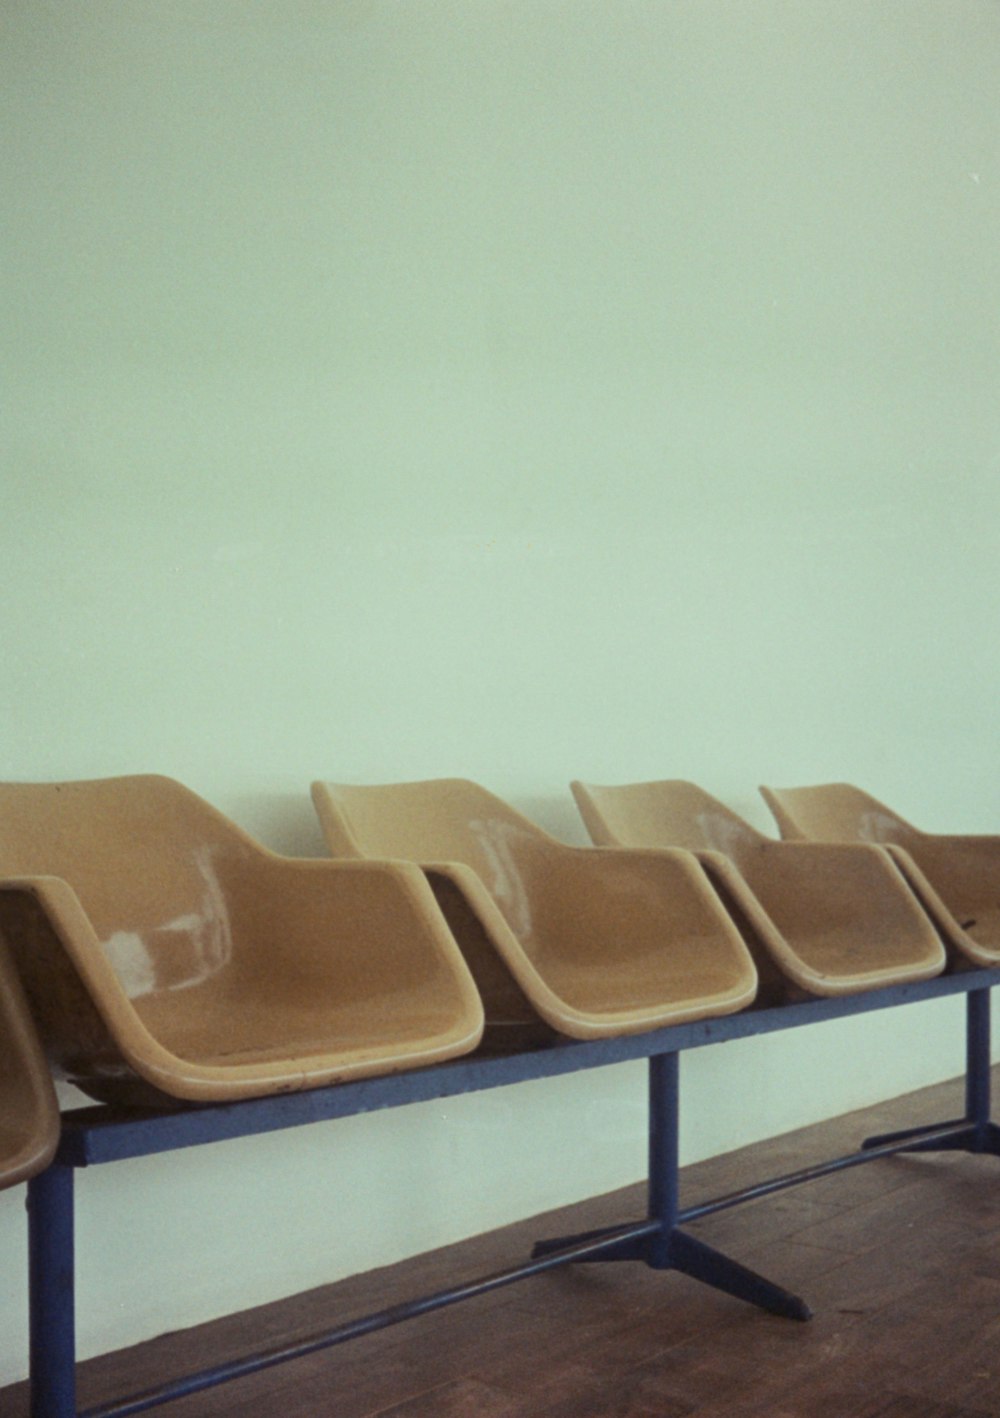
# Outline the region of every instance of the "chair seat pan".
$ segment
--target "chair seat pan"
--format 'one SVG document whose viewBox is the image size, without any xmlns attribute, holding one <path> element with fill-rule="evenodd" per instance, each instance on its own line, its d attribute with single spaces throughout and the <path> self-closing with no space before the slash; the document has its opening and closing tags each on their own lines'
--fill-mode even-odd
<svg viewBox="0 0 1000 1418">
<path fill-rule="evenodd" d="M 206 1070 L 218 1070 L 221 1084 L 226 1071 L 237 1065 L 250 1070 L 259 1064 L 298 1065 L 311 1074 L 324 1073 L 329 1082 L 347 1076 L 365 1061 L 382 1060 L 399 1068 L 410 1066 L 454 1028 L 455 1008 L 433 988 L 394 997 L 391 993 L 362 1001 L 340 1001 L 336 997 L 315 999 L 308 1003 L 269 999 L 265 1005 L 257 996 L 242 1003 L 209 987 L 188 991 L 182 1011 L 170 1000 L 138 1004 L 136 1014 L 160 1043 L 179 1058 Z"/>
<path fill-rule="evenodd" d="M 902 983 L 908 980 L 933 976 L 941 970 L 942 962 L 933 937 L 926 940 L 901 938 L 874 931 L 868 932 L 858 929 L 828 930 L 819 929 L 809 932 L 787 932 L 785 938 L 818 982 L 848 979 L 854 982 Z M 776 926 L 781 927 L 780 918 L 776 918 Z"/>
<path fill-rule="evenodd" d="M 960 926 L 977 944 L 995 954 L 1000 960 L 1000 908 L 991 909 L 981 906 L 970 920 L 960 922 Z"/>
<path fill-rule="evenodd" d="M 649 1020 L 663 1025 L 727 1012 L 746 1003 L 746 976 L 735 964 L 724 959 L 699 965 L 696 971 L 672 964 L 669 958 L 652 960 L 648 958 L 636 960 L 616 959 L 613 971 L 599 962 L 568 959 L 546 962 L 543 971 L 548 982 L 566 1003 L 579 1013 L 593 1016 L 595 1023 L 612 1016 L 649 1027 Z"/>
</svg>

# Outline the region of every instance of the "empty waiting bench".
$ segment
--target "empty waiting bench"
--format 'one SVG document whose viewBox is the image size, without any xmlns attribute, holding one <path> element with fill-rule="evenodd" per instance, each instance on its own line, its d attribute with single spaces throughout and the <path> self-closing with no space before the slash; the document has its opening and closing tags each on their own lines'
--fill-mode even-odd
<svg viewBox="0 0 1000 1418">
<path fill-rule="evenodd" d="M 688 1234 L 686 1221 L 914 1146 L 998 1152 L 997 1130 L 990 1121 L 989 1066 L 990 990 L 1000 982 L 1000 970 L 971 969 L 963 973 L 820 998 L 789 1000 L 761 1008 L 724 1008 L 714 1015 L 701 1004 L 686 1021 L 646 1028 L 604 1029 L 581 1039 L 566 1037 L 523 1051 L 445 1059 L 421 1068 L 386 1067 L 326 1086 L 150 1113 L 114 1105 L 76 1110 L 65 1117 L 54 1161 L 29 1181 L 33 1418 L 120 1418 L 519 1280 L 572 1263 L 638 1261 L 659 1270 L 675 1270 L 778 1314 L 802 1320 L 810 1315 L 806 1302 Z M 628 1061 L 649 1061 L 649 1182 L 647 1215 L 597 1232 L 539 1242 L 531 1258 L 506 1270 L 335 1325 L 316 1334 L 78 1412 L 75 1399 L 73 1218 L 75 1169 L 229 1138 L 249 1135 Z M 965 994 L 968 1001 L 967 1116 L 892 1140 L 872 1140 L 862 1152 L 748 1186 L 741 1191 L 681 1209 L 678 1191 L 679 1059 L 683 1051 L 895 1006 Z M 593 972 L 603 952 L 605 976 L 615 975 L 619 940 L 628 938 L 633 907 L 644 927 L 635 937 L 660 956 L 658 986 L 668 983 L 671 937 L 662 933 L 665 874 L 627 871 L 628 862 L 682 862 L 691 891 L 682 921 L 704 925 L 702 938 L 731 969 L 734 958 L 754 981 L 746 950 L 731 924 L 718 932 L 720 905 L 686 853 L 596 851 L 564 848 L 573 858 L 520 846 L 525 820 L 477 789 L 477 814 L 465 825 L 484 850 L 481 871 L 498 851 L 506 869 L 485 888 L 467 864 L 443 862 L 449 884 L 478 885 L 538 974 L 549 968 L 552 924 L 558 921 L 571 962 L 573 926 L 584 941 L 580 962 Z M 329 925 L 329 917 L 289 898 L 283 908 L 260 905 L 260 967 L 279 994 L 311 953 L 297 954 L 298 934 Z M 270 893 L 233 895 L 225 851 L 207 876 L 220 887 L 234 923 L 253 919 L 252 903 L 271 902 Z M 13 935 L 30 966 L 34 941 L 20 933 L 25 880 L 14 877 L 0 891 L 15 902 Z M 599 902 L 601 934 L 587 914 L 594 897 L 586 890 L 573 917 L 571 891 L 592 872 L 608 899 Z M 165 926 L 181 945 L 175 964 L 184 965 L 193 923 L 170 915 Z M 149 875 L 143 852 L 124 836 L 121 844 L 131 871 Z M 412 924 L 390 909 L 375 908 L 379 893 L 366 897 L 381 926 Z M 92 910 L 92 883 L 85 872 L 70 874 Z M 68 849 L 49 821 L 41 837 L 51 849 Z M 367 867 L 358 861 L 344 864 L 305 863 L 320 877 L 329 866 Z M 523 910 L 519 935 L 508 922 L 515 904 Z M 129 821 L 139 840 L 151 826 L 139 818 Z M 548 899 L 550 872 L 566 895 Z M 311 872 L 294 876 L 305 900 Z M 86 816 L 72 822 L 68 835 L 86 831 Z M 349 973 L 351 952 L 346 946 L 337 963 Z M 435 925 L 432 897 L 421 898 Z M 279 928 L 290 925 L 287 952 Z M 485 904 L 475 889 L 469 896 L 478 908 Z M 439 839 L 453 852 L 456 838 Z M 402 822 L 394 812 L 385 830 Z M 385 847 L 398 855 L 398 839 Z"/>
</svg>

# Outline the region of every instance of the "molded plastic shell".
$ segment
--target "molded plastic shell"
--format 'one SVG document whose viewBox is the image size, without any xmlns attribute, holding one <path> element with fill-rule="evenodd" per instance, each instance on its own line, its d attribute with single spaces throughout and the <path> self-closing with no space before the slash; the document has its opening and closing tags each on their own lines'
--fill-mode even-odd
<svg viewBox="0 0 1000 1418">
<path fill-rule="evenodd" d="M 694 858 L 686 852 L 648 853 L 601 852 L 562 844 L 482 787 L 466 780 L 446 780 L 367 787 L 314 783 L 313 796 L 329 848 L 338 857 L 390 856 L 420 863 L 434 883 L 445 882 L 463 900 L 480 933 L 468 960 L 484 995 L 487 1019 L 502 1017 L 509 1003 L 509 981 L 534 1013 L 559 1033 L 582 1039 L 625 1034 L 739 1010 L 754 1001 L 757 979 L 751 957 Z"/>
<path fill-rule="evenodd" d="M 1000 836 L 931 834 L 920 830 L 864 791 L 843 782 L 790 789 L 760 788 L 786 840 L 802 840 L 879 843 L 890 853 L 934 924 L 959 959 L 977 966 L 993 967 L 1000 963 Z"/>
<path fill-rule="evenodd" d="M 681 846 L 696 853 L 747 939 L 761 974 L 762 997 L 778 997 L 789 990 L 825 997 L 933 977 L 943 969 L 947 960 L 940 941 L 892 860 L 879 847 L 777 842 L 765 836 L 693 783 L 668 780 L 609 787 L 573 783 L 572 790 L 595 843 L 641 848 Z"/>
<path fill-rule="evenodd" d="M 400 863 L 342 863 L 284 858 L 264 848 L 190 791 L 167 777 L 144 775 L 86 782 L 0 785 L 0 932 L 12 953 L 53 1069 L 98 1100 L 164 1107 L 172 1099 L 210 1101 L 291 1091 L 425 1064 L 471 1050 L 482 1035 L 482 1007 L 469 973 L 422 874 Z"/>
<path fill-rule="evenodd" d="M 44 1170 L 52 1159 L 59 1137 L 59 1112 L 50 1073 L 30 1015 L 28 1004 L 8 951 L 0 942 L 0 1189 L 12 1186 Z"/>
</svg>

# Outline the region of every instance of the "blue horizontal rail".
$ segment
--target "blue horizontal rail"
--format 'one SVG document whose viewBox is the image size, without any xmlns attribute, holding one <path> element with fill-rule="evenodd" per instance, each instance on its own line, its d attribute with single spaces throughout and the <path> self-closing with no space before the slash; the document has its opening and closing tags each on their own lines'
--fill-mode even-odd
<svg viewBox="0 0 1000 1418">
<path fill-rule="evenodd" d="M 679 1214 L 680 1222 L 696 1220 L 824 1177 L 909 1150 L 910 1142 L 901 1140 L 871 1147 L 745 1187 L 739 1190 L 681 1210 Z M 968 1122 L 964 1119 L 940 1125 L 915 1129 L 914 1133 L 925 1143 L 939 1145 L 967 1136 L 969 1129 Z"/>
<path fill-rule="evenodd" d="M 632 1035 L 591 1041 L 561 1041 L 549 1047 L 510 1055 L 472 1056 L 420 1069 L 295 1093 L 218 1105 L 194 1106 L 174 1112 L 122 1114 L 102 1105 L 65 1113 L 57 1162 L 70 1167 L 81 1167 L 288 1128 L 493 1088 L 702 1047 L 732 1039 L 747 1038 L 904 1005 L 987 990 L 1000 983 L 1000 969 L 964 971 L 926 981 L 836 998 L 811 999 Z"/>
</svg>

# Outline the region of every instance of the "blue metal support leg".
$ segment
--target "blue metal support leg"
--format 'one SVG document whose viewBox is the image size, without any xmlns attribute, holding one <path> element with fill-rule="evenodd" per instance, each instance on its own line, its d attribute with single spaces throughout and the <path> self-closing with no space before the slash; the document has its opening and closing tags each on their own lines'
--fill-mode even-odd
<svg viewBox="0 0 1000 1418">
<path fill-rule="evenodd" d="M 967 1060 L 966 1083 L 966 1114 L 974 1130 L 972 1152 L 1000 1155 L 1000 1128 L 991 1121 L 991 991 L 972 991 L 967 997 Z"/>
<path fill-rule="evenodd" d="M 649 1057 L 649 1137 L 648 1230 L 621 1239 L 621 1227 L 609 1228 L 536 1244 L 532 1255 L 544 1255 L 575 1243 L 595 1241 L 608 1234 L 608 1245 L 585 1256 L 587 1262 L 631 1260 L 643 1261 L 652 1268 L 678 1271 L 778 1315 L 804 1320 L 812 1315 L 806 1302 L 679 1229 L 679 1054 L 672 1052 Z"/>
<path fill-rule="evenodd" d="M 647 1263 L 655 1268 L 675 1270 L 775 1314 L 800 1320 L 810 1319 L 812 1313 L 805 1301 L 686 1233 L 678 1227 L 679 1207 L 679 1055 L 675 1053 L 651 1056 L 649 1084 L 650 1117 L 649 1134 L 649 1217 L 659 1222 L 659 1229 L 648 1241 Z"/>
<path fill-rule="evenodd" d="M 30 1380 L 30 1418 L 76 1418 L 75 1369 L 74 1251 L 73 1169 L 62 1165 L 54 1165 L 28 1182 L 28 1201 Z"/>
<path fill-rule="evenodd" d="M 952 1124 L 931 1124 L 869 1138 L 862 1145 L 864 1150 L 895 1144 L 905 1144 L 896 1149 L 902 1152 L 962 1151 L 1000 1156 L 1000 1128 L 991 1121 L 991 990 L 987 988 L 968 992 L 966 999 L 966 1041 L 965 1116 Z M 954 1129 L 948 1134 L 928 1138 L 927 1133 L 941 1133 L 942 1127 Z"/>
</svg>

